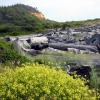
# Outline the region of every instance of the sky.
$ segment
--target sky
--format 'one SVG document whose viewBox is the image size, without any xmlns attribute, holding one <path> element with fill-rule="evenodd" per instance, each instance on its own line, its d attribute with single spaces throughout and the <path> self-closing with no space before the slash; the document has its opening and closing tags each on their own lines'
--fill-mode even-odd
<svg viewBox="0 0 100 100">
<path fill-rule="evenodd" d="M 60 22 L 73 21 L 87 20 L 90 19 L 100 18 L 100 0 L 0 0 L 0 6 L 6 6 L 10 5 L 8 6 L 13 5 L 19 3 L 27 5 L 34 7 L 37 7 L 40 12 L 42 12 L 46 19 L 48 19 Z"/>
</svg>

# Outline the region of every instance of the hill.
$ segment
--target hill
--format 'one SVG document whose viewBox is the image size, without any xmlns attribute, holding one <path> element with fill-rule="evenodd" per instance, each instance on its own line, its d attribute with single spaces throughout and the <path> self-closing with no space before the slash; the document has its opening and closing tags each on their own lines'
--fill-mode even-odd
<svg viewBox="0 0 100 100">
<path fill-rule="evenodd" d="M 43 21 L 37 17 L 33 14 L 30 13 L 40 13 L 36 8 L 32 8 L 32 7 L 21 4 L 17 4 L 15 5 L 14 5 L 6 7 L 7 6 L 3 7 L 0 7 L 0 24 L 9 23 L 11 23 L 15 25 L 20 25 L 21 26 L 29 24 L 33 25 L 34 23 L 38 23 L 39 21 L 39 23 Z"/>
<path fill-rule="evenodd" d="M 13 6 L 24 10 L 31 13 L 32 14 L 38 17 L 38 18 L 45 19 L 44 15 L 39 11 L 37 7 L 32 7 L 27 5 L 21 4 L 17 4 Z"/>
<path fill-rule="evenodd" d="M 11 35 L 17 35 L 28 34 L 32 34 L 32 33 L 37 31 L 38 32 L 45 32 L 45 29 L 54 27 L 54 25 L 56 22 L 45 19 L 44 15 L 35 7 L 31 7 L 27 5 L 19 4 L 15 4 L 17 5 L 8 6 L 4 6 L 0 7 L 0 36 Z"/>
<path fill-rule="evenodd" d="M 62 22 L 63 23 L 59 22 L 53 21 L 49 19 L 46 19 L 44 15 L 39 11 L 37 7 L 32 7 L 27 5 L 21 4 L 14 4 L 16 5 L 8 6 L 1 6 L 0 9 L 0 36 L 11 35 L 15 35 L 13 36 L 18 35 L 28 34 L 39 33 L 43 33 L 47 30 L 46 29 L 50 28 L 69 27 L 79 27 L 89 25 L 99 24 L 100 23 L 100 19 L 88 20 L 84 21 L 80 21 Z"/>
</svg>

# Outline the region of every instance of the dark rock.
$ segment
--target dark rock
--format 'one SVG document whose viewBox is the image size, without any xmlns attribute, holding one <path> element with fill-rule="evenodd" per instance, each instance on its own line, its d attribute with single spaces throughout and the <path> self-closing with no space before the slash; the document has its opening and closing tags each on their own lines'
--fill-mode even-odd
<svg viewBox="0 0 100 100">
<path fill-rule="evenodd" d="M 100 53 L 100 43 L 96 46 L 97 48 L 99 55 Z"/>
<path fill-rule="evenodd" d="M 25 40 L 29 43 L 31 43 L 30 39 Z"/>
<path fill-rule="evenodd" d="M 100 44 L 100 34 L 96 34 L 92 35 L 92 37 L 86 40 L 86 43 L 89 45 L 98 46 L 96 45 Z"/>
<path fill-rule="evenodd" d="M 90 79 L 90 74 L 91 70 L 92 70 L 90 66 L 80 66 L 82 67 L 77 66 L 79 67 L 74 67 L 70 68 L 70 72 L 75 72 L 75 70 L 77 75 L 81 75 L 81 77 L 83 77 L 87 79 Z"/>
<path fill-rule="evenodd" d="M 42 50 L 48 47 L 48 43 L 33 43 L 35 44 L 31 44 L 31 49 L 40 50 Z"/>
<path fill-rule="evenodd" d="M 42 53 L 38 50 L 31 50 L 33 51 L 28 51 L 28 55 L 29 54 L 33 56 L 35 56 Z"/>
</svg>

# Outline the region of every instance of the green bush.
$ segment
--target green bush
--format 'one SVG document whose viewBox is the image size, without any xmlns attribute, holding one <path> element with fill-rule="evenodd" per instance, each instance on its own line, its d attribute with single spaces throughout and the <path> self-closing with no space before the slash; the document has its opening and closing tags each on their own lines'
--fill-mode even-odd
<svg viewBox="0 0 100 100">
<path fill-rule="evenodd" d="M 9 61 L 14 63 L 14 65 L 19 65 L 26 62 L 29 62 L 29 60 L 25 57 L 19 54 L 18 51 L 14 50 L 6 50 L 2 51 L 2 57 L 1 55 L 2 58 L 1 59 L 2 63 L 6 63 L 9 62 Z"/>
<path fill-rule="evenodd" d="M 38 58 L 33 61 L 36 63 L 41 64 L 45 64 L 45 60 L 41 58 Z"/>
<path fill-rule="evenodd" d="M 14 62 L 12 63 L 15 65 L 21 65 L 22 63 L 29 62 L 29 61 L 26 57 L 19 54 L 17 50 L 15 50 L 16 48 L 14 44 L 13 43 L 9 43 L 4 40 L 0 40 L 0 63 Z"/>
<path fill-rule="evenodd" d="M 90 81 L 90 87 L 92 88 L 96 88 L 94 89 L 98 91 L 98 88 L 100 93 L 100 76 L 99 78 L 100 73 L 100 69 L 95 66 L 92 66 L 92 69 Z"/>
<path fill-rule="evenodd" d="M 20 35 L 20 32 L 13 32 L 15 31 L 11 32 L 8 34 L 11 36 L 16 36 Z"/>
<path fill-rule="evenodd" d="M 0 50 L 3 50 L 7 48 L 7 46 L 8 48 L 10 44 L 6 42 L 5 41 L 4 39 L 0 39 Z"/>
<path fill-rule="evenodd" d="M 0 73 L 0 100 L 96 100 L 95 93 L 95 91 L 93 90 L 89 90 L 88 86 L 85 86 L 85 83 L 79 78 L 74 79 L 69 75 L 61 70 L 60 69 L 57 71 L 54 69 L 50 69 L 49 66 L 47 66 L 36 64 L 26 64 L 21 68 L 17 68 L 14 70 L 9 69 L 9 68 L 4 70 L 6 71 L 2 73 Z"/>
</svg>

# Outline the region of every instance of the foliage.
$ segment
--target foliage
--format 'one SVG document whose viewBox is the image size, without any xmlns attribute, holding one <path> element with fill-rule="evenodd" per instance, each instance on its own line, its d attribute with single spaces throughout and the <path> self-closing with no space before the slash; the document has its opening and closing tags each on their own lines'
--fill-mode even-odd
<svg viewBox="0 0 100 100">
<path fill-rule="evenodd" d="M 37 9 L 37 7 L 32 7 L 27 5 L 21 4 L 14 4 L 16 5 L 12 6 L 13 7 L 19 8 L 29 12 L 39 12 Z"/>
<path fill-rule="evenodd" d="M 0 50 L 3 50 L 7 48 L 7 46 L 8 48 L 10 44 L 4 41 L 4 39 L 0 39 Z"/>
<path fill-rule="evenodd" d="M 39 22 L 40 21 L 41 23 L 41 20 L 35 16 L 30 14 L 27 10 L 22 10 L 24 9 L 22 5 L 17 6 L 19 5 L 15 5 L 15 6 L 1 7 L 0 8 L 0 16 L 1 14 L 0 19 L 1 19 L 0 22 L 1 26 L 3 22 L 4 23 L 11 23 L 15 25 L 24 25 L 30 23 L 31 25 L 34 21 L 35 24 L 37 20 Z M 24 6 L 25 8 L 25 5 Z"/>
<path fill-rule="evenodd" d="M 64 29 L 67 27 L 79 27 L 87 25 L 99 24 L 100 23 L 100 19 L 89 20 L 83 21 L 79 21 L 63 22 L 58 22 L 52 21 L 48 19 L 41 19 L 37 17 L 36 16 L 31 14 L 31 12 L 36 12 L 34 13 L 40 12 L 36 9 L 38 8 L 27 6 L 29 5 L 18 4 L 14 4 L 16 5 L 8 6 L 1 6 L 0 9 L 0 36 L 13 35 L 13 36 L 27 34 L 32 34 L 36 32 L 37 31 L 39 33 L 43 33 L 47 30 L 45 29 L 56 28 L 62 27 Z"/>
<path fill-rule="evenodd" d="M 41 64 L 45 64 L 45 60 L 42 58 L 38 58 L 33 61 L 36 63 Z"/>
<path fill-rule="evenodd" d="M 92 70 L 91 74 L 90 85 L 91 88 L 95 88 L 96 91 L 98 91 L 98 88 L 100 93 L 100 76 L 99 78 L 100 73 L 100 69 L 95 66 L 92 66 Z"/>
<path fill-rule="evenodd" d="M 42 65 L 36 64 L 28 64 L 30 63 L 23 65 L 23 67 L 21 68 L 17 68 L 14 70 L 8 69 L 10 68 L 5 69 L 5 71 L 4 73 L 0 73 L 0 80 L 1 78 L 0 85 L 0 99 L 5 100 L 96 100 L 95 93 L 95 91 L 93 90 L 89 90 L 88 86 L 85 86 L 84 80 L 83 82 L 80 78 L 73 79 L 70 75 L 69 75 L 61 70 L 60 69 L 57 71 L 54 69 L 49 68 L 49 66 L 45 66 L 41 64 Z"/>
<path fill-rule="evenodd" d="M 66 62 L 66 64 L 70 63 L 71 62 L 76 62 L 80 67 L 80 65 L 84 65 L 84 64 L 88 65 L 92 64 L 92 63 L 91 59 L 98 58 L 99 60 L 100 56 L 99 55 L 91 54 L 93 55 L 89 54 L 88 53 L 88 57 L 87 54 L 77 54 L 70 52 L 65 51 L 55 52 L 50 52 L 46 51 L 45 53 L 43 50 L 42 55 L 39 55 L 35 58 L 42 58 L 46 60 L 47 61 L 48 61 L 59 64 L 60 66 L 64 66 L 64 62 Z"/>
<path fill-rule="evenodd" d="M 19 54 L 17 50 L 15 50 L 15 45 L 12 43 L 8 43 L 4 40 L 0 40 L 0 63 L 3 62 L 1 63 L 6 63 L 10 61 L 11 63 L 12 61 L 15 65 L 19 65 L 26 62 L 29 62 L 29 60 L 25 57 Z"/>
<path fill-rule="evenodd" d="M 93 19 L 89 20 L 79 21 L 69 21 L 71 22 L 66 21 L 65 24 L 64 22 L 62 26 L 63 28 L 68 27 L 77 27 L 88 26 L 96 24 L 99 24 L 100 22 L 100 18 L 96 18 L 96 19 L 91 20 Z"/>
<path fill-rule="evenodd" d="M 21 64 L 29 61 L 27 58 L 19 54 L 18 51 L 9 49 L 10 50 L 6 50 L 2 51 L 2 58 L 1 59 L 2 63 L 5 63 L 9 61 L 14 63 L 16 65 L 20 65 Z"/>
<path fill-rule="evenodd" d="M 31 14 L 31 12 L 36 12 L 34 13 L 40 12 L 36 9 L 38 8 L 34 8 L 27 5 L 20 4 L 16 4 L 16 5 L 0 7 L 0 36 L 10 35 L 14 35 L 14 36 L 18 35 L 29 34 L 35 33 L 37 31 L 39 33 L 41 33 L 45 32 L 47 28 L 53 28 L 58 26 L 60 25 L 56 22 L 50 21 L 45 19 L 41 19 L 37 17 L 36 16 Z"/>
</svg>

